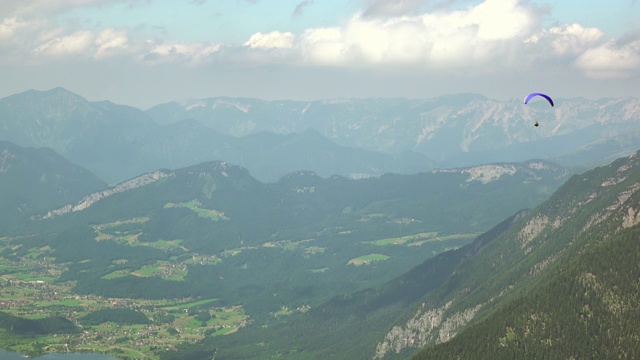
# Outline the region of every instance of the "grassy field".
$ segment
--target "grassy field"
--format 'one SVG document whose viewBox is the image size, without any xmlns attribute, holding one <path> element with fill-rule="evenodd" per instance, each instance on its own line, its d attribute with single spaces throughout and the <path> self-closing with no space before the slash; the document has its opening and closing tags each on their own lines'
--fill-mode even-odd
<svg viewBox="0 0 640 360">
<path fill-rule="evenodd" d="M 376 261 L 381 261 L 385 260 L 389 258 L 389 256 L 382 254 L 368 254 L 370 255 L 366 255 L 362 256 L 349 260 L 348 264 L 358 266 L 364 265 L 368 265 Z"/>
<path fill-rule="evenodd" d="M 213 302 L 217 301 L 217 299 L 205 299 L 205 300 L 186 302 L 175 303 L 161 307 L 161 309 L 169 311 L 172 311 L 188 309 L 197 306 L 199 306 L 212 303 Z"/>
<path fill-rule="evenodd" d="M 400 245 L 413 246 L 419 246 L 431 242 L 449 241 L 449 240 L 473 238 L 480 235 L 476 233 L 464 234 L 457 234 L 438 236 L 438 232 L 425 232 L 421 233 L 393 238 L 387 238 L 363 242 L 366 244 L 370 244 L 378 246 Z"/>
<path fill-rule="evenodd" d="M 189 209 L 193 211 L 200 217 L 209 219 L 213 221 L 228 220 L 228 219 L 223 212 L 212 209 L 201 208 L 202 204 L 197 200 L 193 200 L 188 202 L 182 203 L 172 203 L 170 202 L 164 205 L 164 208 L 180 207 Z"/>
<path fill-rule="evenodd" d="M 468 234 L 456 234 L 441 236 L 436 236 L 435 238 L 422 240 L 409 243 L 407 246 L 419 246 L 424 244 L 424 243 L 436 241 L 447 241 L 461 239 L 471 239 L 477 237 L 480 233 L 470 233 Z M 452 249 L 458 247 L 450 247 L 452 248 L 447 248 L 447 250 Z"/>
<path fill-rule="evenodd" d="M 142 217 L 115 221 L 117 222 L 107 223 L 92 226 L 96 234 L 95 241 L 113 241 L 120 244 L 125 244 L 131 246 L 147 246 L 167 251 L 168 250 L 181 249 L 186 252 L 190 250 L 182 245 L 182 240 L 176 239 L 169 240 L 161 239 L 151 242 L 141 242 L 137 239 L 143 234 L 142 226 L 131 226 L 134 225 L 142 225 L 150 219 L 146 217 Z"/>
</svg>

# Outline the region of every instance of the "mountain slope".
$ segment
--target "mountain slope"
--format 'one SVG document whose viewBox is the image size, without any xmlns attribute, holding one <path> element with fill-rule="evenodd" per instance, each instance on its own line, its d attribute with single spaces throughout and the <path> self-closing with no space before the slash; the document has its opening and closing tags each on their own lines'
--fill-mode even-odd
<svg viewBox="0 0 640 360">
<path fill-rule="evenodd" d="M 532 288 L 525 296 L 512 300 L 486 319 L 462 332 L 452 340 L 421 352 L 413 359 L 441 359 L 464 358 L 488 359 L 539 358 L 595 358 L 602 359 L 625 358 L 634 359 L 640 357 L 640 346 L 637 340 L 640 336 L 640 287 L 637 280 L 640 276 L 640 244 L 637 240 L 640 233 L 637 227 L 620 232 L 604 242 L 594 245 L 565 265 L 552 276 L 547 276 L 547 281 Z"/>
<path fill-rule="evenodd" d="M 106 183 L 97 178 L 87 170 L 72 164 L 50 149 L 44 148 L 37 149 L 31 148 L 25 148 L 0 140 L 0 227 L 6 228 L 19 218 L 34 214 L 69 202 L 76 201 L 87 194 L 105 187 Z"/>
<path fill-rule="evenodd" d="M 636 214 L 640 204 L 640 160 L 637 153 L 602 167 L 574 176 L 547 200 L 508 231 L 486 246 L 473 258 L 459 266 L 448 280 L 422 300 L 422 308 L 414 312 L 409 321 L 394 326 L 377 346 L 376 357 L 381 358 L 393 352 L 411 353 L 408 349 L 447 342 L 468 325 L 487 319 L 495 324 L 501 321 L 497 312 L 509 305 L 521 310 L 527 306 L 518 305 L 517 301 L 530 305 L 532 301 L 544 308 L 553 304 L 537 303 L 541 298 L 533 296 L 539 291 L 545 294 L 545 299 L 557 301 L 557 296 L 566 296 L 565 300 L 570 302 L 575 290 L 570 284 L 593 287 L 593 279 L 589 274 L 589 261 L 608 264 L 615 260 L 609 257 L 589 258 L 593 251 L 604 253 L 600 244 L 615 243 L 617 238 L 631 239 L 629 231 L 633 232 L 640 219 Z M 617 292 L 612 283 L 597 283 L 597 291 Z M 495 351 L 495 337 L 478 341 Z M 575 323 L 555 324 L 550 319 L 545 326 L 570 331 L 562 326 Z M 554 277 L 571 274 L 579 280 L 564 282 Z M 525 328 L 509 325 L 516 334 L 524 335 Z M 638 268 L 630 267 L 628 273 L 622 272 L 621 277 L 633 276 Z M 531 313 L 516 313 L 520 320 L 529 315 L 535 316 L 536 310 Z M 491 334 L 501 331 L 504 338 L 506 328 L 491 328 Z M 579 319 L 581 309 L 573 308 L 575 319 Z M 625 290 L 614 298 L 628 298 Z M 570 288 L 552 290 L 559 284 Z M 598 272 L 606 278 L 611 272 Z M 570 264 L 582 264 L 572 270 Z M 451 349 L 458 342 L 442 349 Z M 469 331 L 477 337 L 481 333 Z"/>
</svg>

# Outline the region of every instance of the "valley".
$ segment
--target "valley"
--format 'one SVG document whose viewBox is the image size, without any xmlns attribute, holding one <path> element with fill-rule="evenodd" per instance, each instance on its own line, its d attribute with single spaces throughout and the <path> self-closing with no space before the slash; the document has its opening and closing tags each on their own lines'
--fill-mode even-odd
<svg viewBox="0 0 640 360">
<path fill-rule="evenodd" d="M 287 324 L 299 322 L 301 317 L 312 316 L 336 296 L 370 290 L 396 278 L 424 260 L 469 244 L 486 226 L 517 209 L 539 203 L 571 173 L 565 168 L 534 163 L 488 166 L 474 171 L 465 170 L 352 180 L 336 177 L 324 179 L 310 172 L 293 173 L 276 183 L 261 183 L 252 178 L 245 169 L 223 162 L 211 162 L 173 171 L 162 170 L 86 195 L 72 203 L 57 203 L 53 209 L 31 213 L 13 224 L 16 230 L 2 236 L 0 248 L 2 283 L 0 298 L 5 304 L 0 339 L 3 348 L 33 354 L 50 351 L 84 351 L 103 352 L 125 359 L 145 357 L 155 359 L 182 353 L 182 348 L 215 338 L 238 336 L 256 346 L 252 332 L 271 331 L 277 336 Z M 494 172 L 504 166 L 514 171 L 482 182 L 469 174 L 485 171 Z M 498 204 L 504 204 L 500 212 L 478 211 Z M 454 196 L 441 200 L 443 190 Z M 495 199 L 490 205 L 485 200 L 488 195 Z M 56 344 L 44 349 L 43 344 Z"/>
<path fill-rule="evenodd" d="M 231 334 L 254 322 L 241 305 L 229 305 L 218 298 L 170 298 L 154 299 L 101 296 L 74 292 L 75 281 L 65 281 L 59 276 L 69 270 L 68 264 L 57 262 L 50 246 L 29 248 L 18 257 L 15 251 L 21 249 L 19 238 L 2 237 L 0 252 L 7 257 L 0 257 L 0 311 L 13 318 L 0 320 L 0 347 L 33 355 L 49 352 L 94 352 L 110 354 L 122 359 L 159 359 L 159 353 L 176 350 L 178 345 L 197 342 L 207 337 Z M 179 249 L 185 253 L 181 262 L 176 257 L 135 268 L 126 268 L 128 259 L 116 259 L 111 262 L 122 269 L 106 273 L 101 279 L 106 280 L 130 277 L 156 277 L 166 281 L 184 281 L 189 266 L 222 266 L 226 259 L 247 252 L 259 252 L 260 247 L 252 246 L 226 250 L 216 254 L 201 254 L 190 252 L 177 241 L 159 241 L 151 243 L 142 243 L 136 239 L 143 233 L 136 227 L 145 223 L 149 218 L 133 218 L 94 226 L 95 242 L 109 241 L 132 247 L 150 247 L 166 251 Z M 55 317 L 67 318 L 75 325 L 75 329 L 66 333 L 15 333 L 14 323 L 22 320 L 51 319 Z M 276 248 L 283 252 L 296 252 L 300 256 L 307 257 L 324 253 L 324 248 L 316 246 L 313 239 L 294 242 L 290 241 L 266 242 L 260 248 Z M 282 305 L 279 309 L 269 312 L 274 322 L 296 313 L 304 313 L 312 309 L 308 303 L 295 306 Z M 465 245 L 472 235 L 458 235 L 442 240 L 444 247 L 433 248 L 432 254 Z M 364 266 L 389 258 L 386 254 L 363 255 L 349 261 L 346 265 Z M 424 234 L 393 239 L 380 239 L 380 244 L 403 244 L 409 238 L 423 238 Z M 309 269 L 309 273 L 324 273 L 331 268 L 325 267 L 320 269 Z M 118 315 L 119 310 L 133 312 Z M 91 262 L 82 259 L 80 263 Z"/>
</svg>

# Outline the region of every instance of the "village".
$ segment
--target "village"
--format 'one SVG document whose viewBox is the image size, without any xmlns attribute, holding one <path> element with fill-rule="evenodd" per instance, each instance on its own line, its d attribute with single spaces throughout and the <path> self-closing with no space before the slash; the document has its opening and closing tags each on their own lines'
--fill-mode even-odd
<svg viewBox="0 0 640 360">
<path fill-rule="evenodd" d="M 80 331 L 72 334 L 49 334 L 37 336 L 13 336 L 9 332 L 0 330 L 0 345 L 5 349 L 27 353 L 66 352 L 86 351 L 109 354 L 122 359 L 158 359 L 159 352 L 175 350 L 181 343 L 194 343 L 208 336 L 215 336 L 232 333 L 249 324 L 250 320 L 240 306 L 216 306 L 216 299 L 174 299 L 154 300 L 119 298 L 106 298 L 101 296 L 76 294 L 72 292 L 74 282 L 55 282 L 64 270 L 62 265 L 47 261 L 24 259 L 20 262 L 0 258 L 0 312 L 26 319 L 40 319 L 55 316 L 66 318 L 73 322 Z M 132 324 L 109 321 L 94 325 L 83 325 L 83 316 L 106 309 L 128 309 L 144 314 L 145 322 Z"/>
</svg>

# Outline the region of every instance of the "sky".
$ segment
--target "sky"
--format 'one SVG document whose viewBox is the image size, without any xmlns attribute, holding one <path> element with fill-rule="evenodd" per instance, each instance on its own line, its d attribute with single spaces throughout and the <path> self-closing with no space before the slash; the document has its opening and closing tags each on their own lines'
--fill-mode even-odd
<svg viewBox="0 0 640 360">
<path fill-rule="evenodd" d="M 541 91 L 560 98 L 582 97 L 591 98 L 640 96 L 640 1 L 630 0 L 246 0 L 0 0 L 0 98 L 31 89 L 44 90 L 62 86 L 92 101 L 107 100 L 144 109 L 169 101 L 220 96 L 302 100 L 381 97 L 428 98 L 457 93 L 477 93 L 497 99 L 523 98 L 528 92 Z"/>
</svg>

